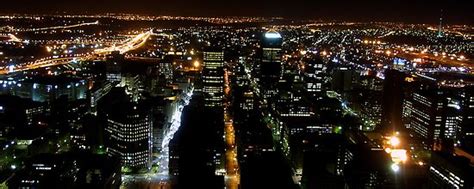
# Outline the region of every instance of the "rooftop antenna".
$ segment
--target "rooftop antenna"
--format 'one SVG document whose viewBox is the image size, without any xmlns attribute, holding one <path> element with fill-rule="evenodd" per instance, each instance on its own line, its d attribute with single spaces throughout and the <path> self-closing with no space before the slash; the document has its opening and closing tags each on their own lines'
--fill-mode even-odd
<svg viewBox="0 0 474 189">
<path fill-rule="evenodd" d="M 440 17 L 438 31 L 438 35 L 436 36 L 440 37 L 443 37 L 443 9 L 441 9 L 441 13 Z"/>
</svg>

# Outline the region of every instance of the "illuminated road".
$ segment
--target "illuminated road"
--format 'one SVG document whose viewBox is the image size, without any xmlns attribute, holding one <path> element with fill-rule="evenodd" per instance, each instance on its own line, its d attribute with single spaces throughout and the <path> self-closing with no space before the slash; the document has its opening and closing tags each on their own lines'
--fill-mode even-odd
<svg viewBox="0 0 474 189">
<path fill-rule="evenodd" d="M 396 33 L 393 31 L 391 31 L 381 36 L 377 37 L 378 38 L 382 38 L 393 35 L 394 34 Z"/>
<path fill-rule="evenodd" d="M 93 25 L 98 25 L 99 23 L 99 21 L 94 21 L 96 22 L 91 22 L 78 24 L 70 25 L 60 26 L 56 26 L 40 28 L 35 28 L 23 30 L 20 31 L 40 31 L 49 30 L 62 29 L 66 29 L 78 27 Z"/>
<path fill-rule="evenodd" d="M 127 40 L 123 44 L 116 46 L 108 47 L 101 49 L 96 49 L 93 54 L 89 54 L 80 56 L 58 57 L 53 57 L 41 59 L 33 62 L 19 64 L 15 66 L 13 70 L 9 69 L 9 67 L 5 67 L 0 70 L 0 75 L 3 75 L 11 73 L 16 72 L 31 70 L 44 67 L 55 66 L 69 63 L 75 60 L 88 60 L 96 58 L 98 56 L 102 56 L 110 53 L 114 51 L 118 51 L 122 54 L 139 48 L 143 46 L 147 41 L 149 37 L 153 34 L 151 30 L 143 33 L 139 34 L 132 38 Z"/>
<path fill-rule="evenodd" d="M 1 37 L 9 38 L 10 39 L 7 41 L 11 42 L 15 42 L 20 43 L 23 41 L 14 35 L 12 34 L 0 34 L 0 38 Z"/>
<path fill-rule="evenodd" d="M 170 124 L 171 124 L 167 133 L 166 133 L 162 143 L 162 147 L 161 148 L 162 150 L 158 159 L 159 167 L 159 174 L 162 175 L 168 175 L 169 173 L 169 143 L 173 138 L 175 134 L 179 129 L 181 125 L 181 117 L 184 107 L 188 105 L 191 99 L 193 92 L 193 87 L 189 92 L 185 93 L 181 98 L 184 102 L 184 104 L 182 105 L 178 105 L 177 109 L 175 110 L 171 120 L 172 120 Z"/>
<path fill-rule="evenodd" d="M 108 54 L 114 51 L 118 51 L 122 54 L 139 48 L 143 46 L 151 35 L 153 34 L 151 30 L 150 31 L 143 33 L 139 34 L 133 38 L 126 41 L 122 44 L 118 46 L 114 46 L 105 48 L 103 49 L 99 49 L 95 50 L 95 53 L 101 55 Z"/>
<path fill-rule="evenodd" d="M 227 70 L 225 73 L 225 91 L 226 99 L 224 103 L 224 110 L 225 132 L 226 154 L 226 175 L 225 179 L 226 183 L 226 189 L 238 189 L 240 182 L 240 175 L 239 171 L 240 171 L 239 165 L 237 157 L 237 147 L 235 137 L 235 131 L 232 116 L 228 110 L 229 108 L 229 103 L 228 99 L 230 98 L 230 91 L 229 74 Z"/>
<path fill-rule="evenodd" d="M 181 117 L 184 107 L 188 105 L 191 99 L 194 90 L 192 87 L 189 91 L 182 94 L 181 98 L 185 103 L 178 105 L 173 114 L 171 120 L 169 124 L 169 130 L 165 134 L 162 144 L 162 146 L 159 157 L 153 161 L 153 164 L 159 164 L 158 173 L 153 173 L 153 172 L 142 174 L 126 175 L 122 175 L 122 183 L 121 189 L 146 188 L 152 188 L 165 189 L 170 188 L 169 165 L 169 142 L 173 139 L 174 135 L 179 129 L 181 125 Z"/>
<path fill-rule="evenodd" d="M 78 61 L 86 59 L 88 57 L 80 57 L 72 56 L 70 57 L 63 57 L 59 58 L 43 59 L 28 63 L 25 63 L 21 65 L 13 67 L 13 69 L 5 68 L 1 70 L 0 71 L 0 75 L 10 74 L 11 73 L 24 71 L 36 69 L 46 67 L 61 65 L 70 63 L 74 61 Z"/>
<path fill-rule="evenodd" d="M 432 54 L 424 53 L 411 52 L 409 53 L 401 53 L 397 55 L 397 56 L 411 60 L 411 59 L 418 58 L 431 60 L 435 60 L 438 63 L 442 65 L 451 66 L 457 66 L 459 67 L 470 66 L 474 65 L 474 61 L 465 59 L 463 60 L 452 59 L 449 57 L 444 57 L 441 55 L 436 56 Z"/>
</svg>

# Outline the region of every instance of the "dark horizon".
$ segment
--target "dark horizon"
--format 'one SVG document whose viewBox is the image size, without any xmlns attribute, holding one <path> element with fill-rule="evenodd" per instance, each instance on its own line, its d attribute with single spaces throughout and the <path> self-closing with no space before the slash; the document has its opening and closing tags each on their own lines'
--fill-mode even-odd
<svg viewBox="0 0 474 189">
<path fill-rule="evenodd" d="M 0 13 L 50 13 L 59 14 L 64 13 L 79 14 L 113 13 L 129 13 L 149 15 L 194 16 L 211 16 L 215 17 L 224 16 L 255 16 L 270 17 L 275 16 L 294 19 L 313 19 L 332 20 L 355 21 L 388 21 L 414 23 L 428 23 L 433 24 L 438 22 L 440 15 L 440 10 L 443 9 L 443 16 L 446 24 L 473 24 L 474 18 L 474 14 L 471 9 L 474 5 L 474 1 L 465 0 L 443 1 L 436 1 L 416 0 L 412 1 L 404 0 L 375 1 L 371 0 L 364 0 L 357 2 L 349 0 L 321 1 L 322 2 L 315 1 L 309 2 L 301 0 L 287 1 L 280 0 L 268 1 L 267 0 L 255 2 L 256 1 L 245 0 L 238 2 L 224 2 L 216 0 L 188 1 L 178 1 L 168 2 L 152 0 L 141 0 L 129 1 L 121 0 L 117 1 L 109 0 L 101 0 L 97 1 L 89 0 L 82 0 L 80 4 L 72 1 L 48 0 L 44 0 L 40 2 L 29 0 L 18 0 L 14 1 L 4 2 L 2 7 L 0 7 Z"/>
</svg>

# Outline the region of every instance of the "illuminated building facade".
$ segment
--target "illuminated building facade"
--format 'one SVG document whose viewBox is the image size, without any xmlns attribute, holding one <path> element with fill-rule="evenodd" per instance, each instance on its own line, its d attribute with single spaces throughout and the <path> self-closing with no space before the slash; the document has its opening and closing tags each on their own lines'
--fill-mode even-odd
<svg viewBox="0 0 474 189">
<path fill-rule="evenodd" d="M 120 54 L 120 52 L 119 51 L 115 51 L 106 57 L 106 75 L 107 81 L 114 82 L 119 82 L 121 81 L 122 73 L 122 65 L 124 61 L 124 55 Z"/>
<path fill-rule="evenodd" d="M 96 113 L 97 111 L 97 105 L 100 99 L 102 99 L 105 95 L 109 93 L 114 86 L 114 84 L 110 82 L 106 82 L 101 85 L 94 85 L 94 87 L 90 90 L 88 92 L 88 97 L 90 101 L 90 112 L 92 113 Z"/>
<path fill-rule="evenodd" d="M 63 77 L 57 77 L 53 78 L 47 77 L 33 77 L 35 78 L 16 81 L 14 80 L 0 80 L 0 94 L 8 94 L 20 97 L 22 98 L 31 99 L 36 102 L 44 102 L 53 100 L 57 99 L 62 96 L 67 96 L 68 100 L 72 101 L 86 98 L 87 86 L 86 80 L 81 79 L 77 78 Z"/>
<path fill-rule="evenodd" d="M 439 152 L 433 152 L 431 158 L 432 158 L 430 167 L 429 168 L 429 188 L 437 189 L 448 188 L 452 188 L 465 189 L 474 187 L 472 180 L 472 176 L 474 173 L 474 167 L 471 166 L 468 159 L 464 157 L 456 156 L 452 156 L 451 154 L 447 154 Z"/>
<path fill-rule="evenodd" d="M 461 107 L 463 111 L 462 116 L 463 114 L 463 121 L 461 125 L 461 129 L 460 138 L 459 136 L 461 146 L 462 146 L 472 152 L 474 152 L 474 88 L 472 87 L 466 87 L 460 96 L 464 97 L 463 98 Z"/>
<path fill-rule="evenodd" d="M 256 71 L 258 76 L 260 76 L 259 80 L 261 87 L 265 89 L 264 92 L 264 98 L 269 98 L 273 97 L 277 95 L 278 91 L 277 85 L 281 76 L 282 70 L 282 48 L 283 38 L 278 32 L 274 31 L 270 31 L 265 33 L 261 42 L 261 59 L 260 63 L 256 67 Z"/>
<path fill-rule="evenodd" d="M 425 146 L 430 149 L 432 145 L 443 140 L 447 139 L 455 143 L 459 143 L 462 135 L 463 113 L 466 110 L 462 110 L 461 101 L 449 93 L 453 90 L 442 89 L 434 90 L 426 90 L 415 91 L 409 99 L 404 101 L 404 117 L 408 117 L 408 128 L 422 138 Z"/>
<path fill-rule="evenodd" d="M 149 168 L 151 164 L 152 142 L 151 144 L 152 134 L 152 125 L 151 112 L 143 102 L 136 102 L 131 100 L 129 96 L 125 93 L 123 88 L 114 88 L 101 103 L 100 105 L 105 111 L 105 116 L 107 120 L 107 124 L 105 129 L 108 140 L 106 144 L 108 152 L 112 155 L 116 155 L 121 157 L 122 166 L 132 168 Z"/>
<path fill-rule="evenodd" d="M 203 67 L 202 74 L 203 88 L 203 92 L 205 95 L 205 107 L 221 107 L 223 102 L 224 88 L 224 72 L 223 68 L 224 64 L 224 53 L 222 50 L 214 49 L 207 49 L 203 54 Z"/>
<path fill-rule="evenodd" d="M 254 109 L 254 93 L 252 91 L 248 90 L 245 90 L 243 94 L 243 100 L 240 104 L 239 102 L 239 108 L 240 106 L 241 110 L 248 111 L 250 111 Z"/>
<path fill-rule="evenodd" d="M 307 93 L 314 97 L 324 91 L 323 86 L 325 82 L 325 77 L 324 73 L 326 72 L 326 66 L 322 60 L 318 59 L 314 59 L 307 62 L 307 65 L 304 70 L 305 71 L 305 75 L 306 89 Z"/>
</svg>

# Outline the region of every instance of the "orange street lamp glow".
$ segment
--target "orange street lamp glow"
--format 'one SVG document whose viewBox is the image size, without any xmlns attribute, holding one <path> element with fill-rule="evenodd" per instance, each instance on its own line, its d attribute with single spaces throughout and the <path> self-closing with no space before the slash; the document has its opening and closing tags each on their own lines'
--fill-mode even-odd
<svg viewBox="0 0 474 189">
<path fill-rule="evenodd" d="M 390 139 L 390 141 L 389 141 L 392 146 L 395 147 L 399 145 L 400 143 L 400 141 L 398 137 L 394 136 L 393 135 Z"/>
<path fill-rule="evenodd" d="M 200 66 L 200 62 L 196 60 L 197 61 L 194 61 L 193 65 L 195 68 L 199 68 Z"/>
</svg>

